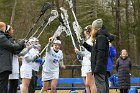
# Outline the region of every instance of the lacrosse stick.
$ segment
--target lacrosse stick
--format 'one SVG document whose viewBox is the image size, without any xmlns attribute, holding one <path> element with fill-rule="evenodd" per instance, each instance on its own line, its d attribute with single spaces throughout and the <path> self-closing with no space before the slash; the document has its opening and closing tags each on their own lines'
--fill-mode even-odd
<svg viewBox="0 0 140 93">
<path fill-rule="evenodd" d="M 76 16 L 74 12 L 72 0 L 66 0 L 69 4 L 70 7 L 75 21 L 73 23 L 73 28 L 75 32 L 78 42 L 80 43 L 81 39 L 82 41 L 81 35 L 82 29 L 77 20 Z"/>
<path fill-rule="evenodd" d="M 66 11 L 62 6 L 60 9 L 63 13 L 63 15 L 61 12 L 61 16 L 63 20 L 63 22 L 66 28 L 66 32 L 68 36 L 69 34 L 72 40 L 72 45 L 73 43 L 74 48 L 76 48 L 76 45 L 73 37 L 72 34 L 69 24 L 68 19 L 67 9 Z"/>
<path fill-rule="evenodd" d="M 65 27 L 61 25 L 59 26 L 58 27 L 53 36 L 51 37 L 55 38 L 61 35 L 61 34 L 65 29 Z M 40 55 L 46 50 L 47 46 L 47 44 L 42 50 L 40 53 Z"/>
<path fill-rule="evenodd" d="M 35 26 L 40 19 L 45 13 L 48 9 L 52 7 L 52 6 L 49 2 L 45 2 L 40 12 L 40 14 L 36 21 L 35 22 L 32 27 L 29 31 L 27 35 L 26 35 L 24 39 L 26 39 L 32 31 Z"/>
<path fill-rule="evenodd" d="M 30 38 L 35 36 L 35 35 L 39 30 L 40 29 L 46 24 L 51 16 L 53 16 L 53 14 L 49 14 L 44 20 L 45 21 L 41 24 L 40 28 L 39 26 L 35 32 L 34 32 Z"/>
<path fill-rule="evenodd" d="M 51 22 L 58 17 L 58 12 L 56 10 L 52 10 L 51 12 L 52 16 L 51 15 L 47 23 L 44 27 L 40 33 L 37 37 L 37 40 L 39 38 L 47 26 L 50 25 Z"/>
</svg>

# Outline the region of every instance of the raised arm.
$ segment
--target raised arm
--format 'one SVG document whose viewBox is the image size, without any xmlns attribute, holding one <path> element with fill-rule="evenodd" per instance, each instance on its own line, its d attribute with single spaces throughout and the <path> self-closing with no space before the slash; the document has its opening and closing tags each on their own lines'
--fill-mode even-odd
<svg viewBox="0 0 140 93">
<path fill-rule="evenodd" d="M 50 52 L 52 44 L 54 40 L 54 38 L 52 37 L 49 38 L 49 43 L 47 45 L 46 52 Z"/>
<path fill-rule="evenodd" d="M 96 45 L 97 49 L 96 47 L 97 51 L 97 54 L 96 52 L 97 56 L 96 60 L 95 71 L 93 72 L 97 73 L 100 72 L 101 69 L 99 68 L 101 68 L 101 64 L 105 64 L 103 65 L 102 65 L 104 69 L 107 63 L 107 59 L 109 47 L 109 44 L 106 36 L 102 35 L 98 35 L 96 38 Z"/>
<path fill-rule="evenodd" d="M 52 44 L 50 41 L 47 45 L 46 52 L 50 52 Z"/>
<path fill-rule="evenodd" d="M 0 35 L 0 47 L 10 52 L 15 53 L 15 51 L 19 51 L 23 49 L 25 47 L 24 42 L 25 41 L 22 41 L 18 43 L 13 43 L 8 39 L 7 39 L 5 35 Z"/>
<path fill-rule="evenodd" d="M 90 53 L 92 49 L 92 46 L 88 44 L 85 42 L 84 41 L 83 45 Z"/>
</svg>

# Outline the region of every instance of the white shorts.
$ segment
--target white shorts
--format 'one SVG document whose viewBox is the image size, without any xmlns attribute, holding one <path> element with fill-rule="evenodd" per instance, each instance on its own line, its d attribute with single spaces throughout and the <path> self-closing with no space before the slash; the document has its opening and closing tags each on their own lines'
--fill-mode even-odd
<svg viewBox="0 0 140 93">
<path fill-rule="evenodd" d="M 59 79 L 59 72 L 55 72 L 51 73 L 42 71 L 42 81 L 45 81 L 55 79 Z"/>
<path fill-rule="evenodd" d="M 20 70 L 20 77 L 23 78 L 31 79 L 32 77 L 32 69 L 27 69 L 26 67 L 26 69 L 21 67 Z"/>
<path fill-rule="evenodd" d="M 9 79 L 19 79 L 19 73 L 13 73 L 9 75 Z"/>
<path fill-rule="evenodd" d="M 91 65 L 87 65 L 85 66 L 83 65 L 81 69 L 81 75 L 82 77 L 86 77 L 87 75 L 87 73 L 92 72 L 91 69 Z"/>
</svg>

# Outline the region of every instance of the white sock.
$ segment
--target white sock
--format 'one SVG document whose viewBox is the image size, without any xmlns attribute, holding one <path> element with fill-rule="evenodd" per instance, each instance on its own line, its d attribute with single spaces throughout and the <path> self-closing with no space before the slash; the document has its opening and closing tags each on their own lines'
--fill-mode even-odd
<svg viewBox="0 0 140 93">
<path fill-rule="evenodd" d="M 39 93 L 44 93 L 44 92 L 41 88 L 41 92 Z"/>
<path fill-rule="evenodd" d="M 22 88 L 22 84 L 20 84 L 20 92 Z"/>
</svg>

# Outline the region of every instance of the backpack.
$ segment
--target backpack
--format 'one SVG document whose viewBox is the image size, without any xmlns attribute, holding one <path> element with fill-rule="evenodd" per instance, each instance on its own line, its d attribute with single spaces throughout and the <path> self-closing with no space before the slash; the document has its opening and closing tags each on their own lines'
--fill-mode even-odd
<svg viewBox="0 0 140 93">
<path fill-rule="evenodd" d="M 113 87 L 118 87 L 118 75 L 117 74 L 113 74 L 110 78 L 109 76 L 109 81 L 113 83 Z"/>
</svg>

